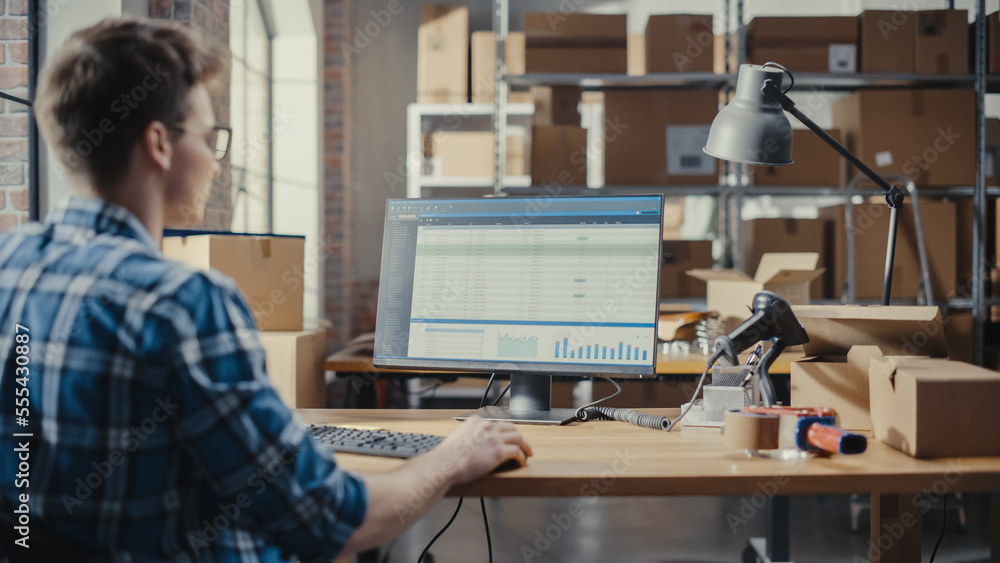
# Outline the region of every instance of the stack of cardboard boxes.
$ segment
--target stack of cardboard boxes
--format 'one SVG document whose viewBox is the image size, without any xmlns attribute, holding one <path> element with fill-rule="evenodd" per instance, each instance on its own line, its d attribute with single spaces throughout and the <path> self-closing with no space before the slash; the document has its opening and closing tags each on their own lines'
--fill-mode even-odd
<svg viewBox="0 0 1000 563">
<path fill-rule="evenodd" d="M 204 270 L 213 269 L 233 279 L 249 305 L 265 354 L 268 376 L 284 402 L 292 408 L 324 408 L 326 404 L 325 370 L 326 334 L 324 330 L 303 330 L 303 306 L 304 288 L 303 273 L 305 238 L 300 236 L 260 236 L 217 234 L 192 234 L 188 236 L 166 236 L 163 241 L 163 252 L 166 257 Z"/>
</svg>

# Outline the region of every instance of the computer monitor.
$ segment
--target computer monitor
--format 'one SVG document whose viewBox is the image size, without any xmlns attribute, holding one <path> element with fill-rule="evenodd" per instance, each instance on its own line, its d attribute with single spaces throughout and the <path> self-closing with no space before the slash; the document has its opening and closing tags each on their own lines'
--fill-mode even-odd
<svg viewBox="0 0 1000 563">
<path fill-rule="evenodd" d="M 561 424 L 575 418 L 573 409 L 551 409 L 551 375 L 636 377 L 651 376 L 655 373 L 660 253 L 662 238 L 662 195 L 519 198 L 515 197 L 464 199 L 392 199 L 387 202 L 379 289 L 374 356 L 375 366 L 511 374 L 510 407 L 481 410 L 484 417 L 531 423 Z"/>
</svg>

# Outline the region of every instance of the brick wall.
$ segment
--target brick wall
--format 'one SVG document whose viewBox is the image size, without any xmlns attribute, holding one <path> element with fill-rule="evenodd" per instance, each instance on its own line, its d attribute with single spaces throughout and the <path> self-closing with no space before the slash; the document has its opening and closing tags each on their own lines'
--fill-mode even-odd
<svg viewBox="0 0 1000 563">
<path fill-rule="evenodd" d="M 8 231 L 27 221 L 29 200 L 28 189 L 28 115 L 25 106 L 10 101 L 0 100 L 0 232 Z M 0 0 L 0 90 L 24 99 L 28 97 L 27 36 L 27 0 Z"/>
<path fill-rule="evenodd" d="M 187 23 L 227 49 L 229 45 L 229 10 L 230 0 L 149 0 L 149 18 L 168 19 Z M 207 201 L 204 221 L 200 227 L 211 230 L 229 230 L 233 213 L 231 190 L 231 173 L 228 158 L 222 164 L 222 172 L 215 181 L 209 194 L 205 194 Z M 230 75 L 228 71 L 219 82 L 218 87 L 211 92 L 217 123 L 230 123 Z"/>
</svg>

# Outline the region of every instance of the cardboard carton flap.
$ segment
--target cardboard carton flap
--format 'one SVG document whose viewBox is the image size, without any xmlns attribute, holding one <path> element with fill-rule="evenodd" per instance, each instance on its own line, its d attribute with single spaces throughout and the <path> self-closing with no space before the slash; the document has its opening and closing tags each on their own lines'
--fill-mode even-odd
<svg viewBox="0 0 1000 563">
<path fill-rule="evenodd" d="M 784 284 L 808 282 L 820 276 L 825 272 L 825 268 L 820 268 L 816 270 L 782 270 L 778 272 L 769 279 L 764 283 L 779 284 Z"/>
<path fill-rule="evenodd" d="M 731 269 L 693 269 L 687 271 L 687 275 L 706 281 L 749 281 L 753 279 L 742 271 Z"/>
<path fill-rule="evenodd" d="M 874 374 L 874 366 L 879 365 L 878 373 L 883 377 L 889 377 L 893 380 L 901 376 L 912 378 L 919 381 L 952 383 L 981 381 L 986 382 L 1000 382 L 1000 373 L 984 368 L 963 362 L 943 359 L 919 358 L 895 358 L 891 357 L 881 360 L 872 360 Z"/>
<path fill-rule="evenodd" d="M 803 347 L 806 356 L 844 356 L 854 345 L 869 345 L 878 346 L 886 356 L 927 356 L 944 359 L 948 354 L 943 325 L 938 307 L 923 306 L 843 306 L 795 305 L 792 310 L 804 327 L 810 339 Z"/>
<path fill-rule="evenodd" d="M 758 282 L 766 283 L 773 280 L 781 271 L 801 271 L 814 272 L 819 262 L 819 253 L 763 253 L 754 278 Z M 780 280 L 783 281 L 809 281 L 820 274 L 817 274 L 804 280 Z"/>
</svg>

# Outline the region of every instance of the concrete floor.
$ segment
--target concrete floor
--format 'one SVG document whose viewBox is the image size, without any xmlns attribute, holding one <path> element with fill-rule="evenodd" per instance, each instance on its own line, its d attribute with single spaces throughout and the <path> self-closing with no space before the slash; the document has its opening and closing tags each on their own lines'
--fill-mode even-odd
<svg viewBox="0 0 1000 563">
<path fill-rule="evenodd" d="M 741 498 L 683 498 L 486 499 L 493 544 L 494 562 L 638 563 L 678 563 L 739 562 L 747 539 L 765 533 L 765 516 L 762 510 L 741 522 L 731 517 L 741 515 Z M 867 511 L 863 517 L 862 531 L 853 535 L 849 530 L 849 498 L 839 496 L 795 497 L 792 502 L 792 561 L 812 563 L 868 561 Z M 988 514 L 990 497 L 983 495 L 965 495 L 968 528 L 964 533 L 957 530 L 958 518 L 950 503 L 947 529 L 935 561 L 942 563 L 989 562 Z M 488 562 L 486 541 L 478 498 L 468 498 L 453 526 L 440 538 L 431 550 L 435 563 Z M 426 544 L 449 519 L 458 500 L 446 499 L 391 546 L 388 561 L 414 563 Z M 936 508 L 924 515 L 923 560 L 927 562 L 941 529 L 942 510 Z"/>
</svg>

